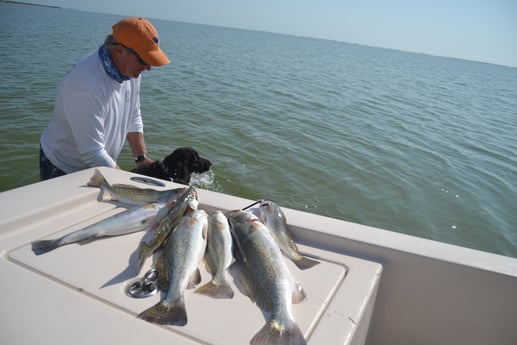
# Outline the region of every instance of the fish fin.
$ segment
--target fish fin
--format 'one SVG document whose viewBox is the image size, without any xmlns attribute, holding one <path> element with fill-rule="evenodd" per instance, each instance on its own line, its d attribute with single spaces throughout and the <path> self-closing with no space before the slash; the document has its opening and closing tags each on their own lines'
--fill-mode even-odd
<svg viewBox="0 0 517 345">
<path fill-rule="evenodd" d="M 303 256 L 298 257 L 300 258 L 294 259 L 292 260 L 299 269 L 303 270 L 308 269 L 318 264 L 320 264 L 320 262 L 316 260 Z"/>
<path fill-rule="evenodd" d="M 242 294 L 250 298 L 251 302 L 257 303 L 257 296 L 253 292 L 253 284 L 250 279 L 248 269 L 245 265 L 240 262 L 239 261 L 239 265 L 235 265 L 235 273 L 238 277 L 236 284 L 237 287 Z M 260 302 L 265 302 L 261 305 L 266 305 L 266 302 L 262 301 Z M 265 307 L 265 309 L 270 310 L 269 307 Z"/>
<path fill-rule="evenodd" d="M 208 252 L 205 256 L 204 260 L 205 266 L 206 271 L 211 275 L 213 275 L 215 274 L 215 270 L 213 269 L 214 265 L 209 257 Z"/>
<path fill-rule="evenodd" d="M 156 235 L 156 231 L 161 224 L 167 214 L 171 211 L 173 206 L 167 206 L 167 205 L 160 209 L 157 214 L 150 219 L 148 226 L 146 230 L 149 233 L 153 233 L 153 239 Z M 176 201 L 173 201 L 172 205 L 175 205 Z M 152 243 L 152 238 L 151 241 Z"/>
<path fill-rule="evenodd" d="M 157 285 L 159 290 L 165 292 L 168 290 L 169 284 L 169 280 L 166 273 L 167 273 L 166 267 L 166 256 L 163 252 L 158 258 L 156 261 L 155 269 L 156 268 L 158 272 Z"/>
<path fill-rule="evenodd" d="M 140 224 L 147 226 L 143 229 L 147 231 L 148 230 L 152 227 L 154 219 L 155 216 L 153 215 L 148 217 L 147 217 L 140 220 Z"/>
<path fill-rule="evenodd" d="M 40 255 L 51 251 L 59 247 L 59 241 L 55 240 L 40 240 L 32 243 L 32 250 L 36 255 Z"/>
<path fill-rule="evenodd" d="M 283 345 L 306 345 L 306 341 L 298 325 L 292 320 L 288 322 L 284 325 L 273 319 L 270 319 L 262 329 L 258 333 L 254 335 L 250 342 L 251 345 L 264 345 L 268 344 Z"/>
<path fill-rule="evenodd" d="M 146 189 L 137 187 L 133 185 L 125 184 L 124 184 L 117 183 L 112 185 L 113 188 L 121 188 L 135 190 L 143 191 L 144 190 L 152 190 L 150 189 Z"/>
<path fill-rule="evenodd" d="M 195 270 L 190 278 L 187 288 L 187 289 L 191 289 L 201 282 L 201 276 L 199 268 L 195 268 L 197 269 Z"/>
<path fill-rule="evenodd" d="M 204 261 L 206 271 L 211 275 L 215 275 L 216 267 L 216 266 L 211 257 L 210 252 L 208 247 L 207 245 L 203 258 L 203 263 Z"/>
<path fill-rule="evenodd" d="M 92 242 L 96 239 L 98 239 L 102 237 L 91 236 L 90 237 L 82 239 L 82 240 L 75 242 L 80 245 L 84 245 L 88 244 Z M 109 236 L 104 236 L 107 237 Z"/>
<path fill-rule="evenodd" d="M 98 169 L 95 169 L 94 174 L 91 178 L 87 185 L 93 187 L 100 187 L 107 182 L 105 178 L 102 174 Z"/>
<path fill-rule="evenodd" d="M 141 242 L 140 246 L 138 259 L 137 264 L 137 272 L 140 272 L 145 262 L 145 261 L 150 254 L 151 246 L 150 246 L 144 242 Z"/>
<path fill-rule="evenodd" d="M 233 298 L 234 294 L 233 290 L 229 284 L 225 281 L 220 284 L 216 284 L 215 280 L 211 280 L 211 281 L 195 290 L 194 292 L 200 294 L 206 295 L 215 298 Z"/>
<path fill-rule="evenodd" d="M 292 303 L 294 304 L 298 304 L 306 300 L 307 298 L 306 292 L 304 290 L 301 286 L 300 284 L 296 283 L 295 286 L 295 290 L 293 291 L 292 298 Z"/>
<path fill-rule="evenodd" d="M 137 316 L 146 321 L 154 323 L 172 325 L 183 326 L 187 324 L 187 317 L 183 295 L 175 304 L 171 305 L 164 305 L 161 301 L 152 307 L 144 311 Z"/>
<path fill-rule="evenodd" d="M 109 184 L 105 178 L 102 174 L 98 169 L 95 169 L 94 174 L 91 178 L 89 182 L 88 181 L 87 186 L 94 187 L 99 187 L 101 190 L 99 195 L 98 196 L 97 200 L 99 201 L 103 201 L 106 190 L 109 186 Z M 108 192 L 110 200 L 111 199 L 113 199 L 110 193 Z"/>
<path fill-rule="evenodd" d="M 232 232 L 231 231 L 232 243 L 233 243 L 232 248 L 232 257 L 233 255 L 235 261 L 247 262 L 245 261 L 247 261 L 244 250 L 242 248 L 241 244 Z"/>
<path fill-rule="evenodd" d="M 233 278 L 233 282 L 237 289 L 244 295 L 249 297 L 245 286 L 243 286 L 241 274 L 242 268 L 243 266 L 241 261 L 234 261 L 230 266 L 228 270 L 229 274 Z"/>
</svg>

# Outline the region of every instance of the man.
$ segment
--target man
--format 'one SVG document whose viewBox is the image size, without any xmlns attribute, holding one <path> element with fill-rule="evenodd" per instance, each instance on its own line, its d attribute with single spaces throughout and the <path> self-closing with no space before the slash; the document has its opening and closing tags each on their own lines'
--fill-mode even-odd
<svg viewBox="0 0 517 345">
<path fill-rule="evenodd" d="M 140 93 L 141 73 L 145 70 L 151 70 L 151 66 L 160 66 L 170 63 L 169 59 L 161 49 L 157 32 L 152 24 L 143 18 L 132 17 L 124 19 L 112 26 L 113 32 L 106 39 L 99 49 L 89 54 L 74 66 L 65 77 L 58 90 L 52 118 L 40 137 L 40 179 L 44 180 L 96 166 L 118 167 L 116 161 L 125 142 L 127 139 L 138 168 L 154 162 L 147 155 L 140 108 Z"/>
</svg>

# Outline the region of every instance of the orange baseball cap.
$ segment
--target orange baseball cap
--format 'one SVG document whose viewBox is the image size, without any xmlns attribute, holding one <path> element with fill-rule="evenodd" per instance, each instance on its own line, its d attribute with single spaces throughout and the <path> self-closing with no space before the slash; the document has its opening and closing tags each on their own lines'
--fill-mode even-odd
<svg viewBox="0 0 517 345">
<path fill-rule="evenodd" d="M 158 33 L 152 24 L 146 19 L 138 17 L 128 17 L 120 21 L 112 26 L 113 31 L 112 35 L 117 42 L 136 51 L 141 58 L 147 63 L 152 66 L 162 66 L 171 62 L 161 49 L 159 43 Z"/>
</svg>

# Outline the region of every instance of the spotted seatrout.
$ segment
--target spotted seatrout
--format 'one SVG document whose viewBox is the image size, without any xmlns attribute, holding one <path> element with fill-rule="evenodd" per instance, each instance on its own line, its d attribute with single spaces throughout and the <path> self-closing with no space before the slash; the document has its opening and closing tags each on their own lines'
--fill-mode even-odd
<svg viewBox="0 0 517 345">
<path fill-rule="evenodd" d="M 204 258 L 207 270 L 212 276 L 211 281 L 204 285 L 198 288 L 195 292 L 201 294 L 207 295 L 216 298 L 232 298 L 234 293 L 227 279 L 227 271 L 232 263 L 233 259 L 232 250 L 232 240 L 228 221 L 225 215 L 221 211 L 217 211 L 209 217 L 208 230 L 208 237 L 207 250 Z"/>
<path fill-rule="evenodd" d="M 149 188 L 139 188 L 132 185 L 120 184 L 115 184 L 111 185 L 97 168 L 87 185 L 93 187 L 101 187 L 101 193 L 98 199 L 103 199 L 105 191 L 110 195 L 111 199 L 116 200 L 128 205 L 136 205 L 141 206 L 150 203 L 163 203 L 175 199 L 185 191 L 185 187 L 167 190 L 161 190 L 161 191 Z"/>
<path fill-rule="evenodd" d="M 138 317 L 150 322 L 161 324 L 177 325 L 181 326 L 187 324 L 187 316 L 184 299 L 184 290 L 191 285 L 197 284 L 200 280 L 200 275 L 198 267 L 205 253 L 208 223 L 208 217 L 205 211 L 201 210 L 195 210 L 185 215 L 175 229 L 169 234 L 165 249 L 165 269 L 168 280 L 168 287 L 164 297 L 157 304 L 141 313 Z"/>
<path fill-rule="evenodd" d="M 306 257 L 301 255 L 288 227 L 287 220 L 282 210 L 277 204 L 270 200 L 261 200 L 258 207 L 252 210 L 255 215 L 268 227 L 283 253 L 296 264 L 297 267 L 303 270 L 310 268 L 320 263 L 319 261 Z"/>
<path fill-rule="evenodd" d="M 170 202 L 165 204 L 159 203 L 148 204 L 141 207 L 135 207 L 114 215 L 84 228 L 74 231 L 56 239 L 36 241 L 32 243 L 32 249 L 35 254 L 38 255 L 51 251 L 61 246 L 74 243 L 85 243 L 97 238 L 106 237 L 118 236 L 148 229 L 160 221 L 171 208 L 174 202 Z"/>
<path fill-rule="evenodd" d="M 151 255 L 162 245 L 169 235 L 169 234 L 176 226 L 185 214 L 193 210 L 197 210 L 198 204 L 198 193 L 194 186 L 190 186 L 179 196 L 171 210 L 162 219 L 159 224 L 155 227 L 153 236 L 149 243 L 141 242 L 139 252 L 137 267 L 139 273 L 147 257 Z"/>
<path fill-rule="evenodd" d="M 306 344 L 303 334 L 294 319 L 291 310 L 292 303 L 299 303 L 306 298 L 305 292 L 294 279 L 289 271 L 279 248 L 266 226 L 258 220 L 256 216 L 249 212 L 238 210 L 227 214 L 239 254 L 237 259 L 241 265 L 239 279 L 243 291 L 265 311 L 269 312 L 270 316 L 263 328 L 251 339 L 250 344 L 254 345 L 261 344 L 278 344 L 301 345 Z"/>
</svg>

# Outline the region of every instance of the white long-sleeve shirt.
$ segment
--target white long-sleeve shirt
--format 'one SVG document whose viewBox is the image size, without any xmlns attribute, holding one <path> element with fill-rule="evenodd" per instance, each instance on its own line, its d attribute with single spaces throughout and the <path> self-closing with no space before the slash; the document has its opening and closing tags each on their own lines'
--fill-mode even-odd
<svg viewBox="0 0 517 345">
<path fill-rule="evenodd" d="M 75 65 L 65 77 L 58 90 L 52 117 L 47 127 L 42 133 L 40 142 L 43 150 L 48 159 L 57 167 L 67 173 L 73 172 L 91 167 L 102 166 L 115 167 L 117 159 L 130 132 L 143 132 L 143 125 L 140 110 L 140 100 L 139 96 L 141 77 L 133 78 L 120 83 L 111 78 L 104 69 L 97 51 L 94 51 Z"/>
</svg>

